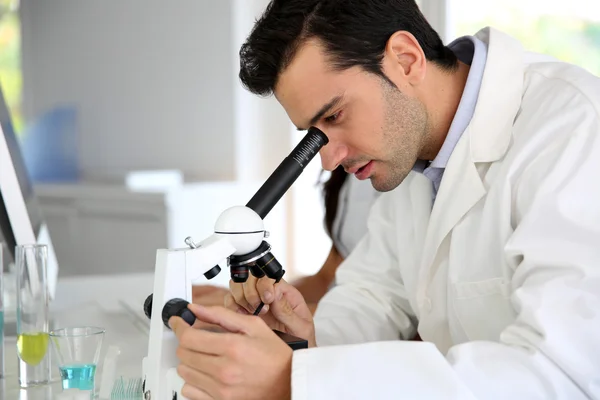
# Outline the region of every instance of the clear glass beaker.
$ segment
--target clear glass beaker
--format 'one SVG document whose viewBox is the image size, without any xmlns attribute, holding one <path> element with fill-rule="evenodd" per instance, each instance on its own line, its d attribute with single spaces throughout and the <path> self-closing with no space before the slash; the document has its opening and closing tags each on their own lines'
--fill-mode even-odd
<svg viewBox="0 0 600 400">
<path fill-rule="evenodd" d="M 50 332 L 50 338 L 52 347 L 55 351 L 55 358 L 60 370 L 63 388 L 64 390 L 71 389 L 77 389 L 94 392 L 96 387 L 95 382 L 96 369 L 99 359 L 105 331 L 103 328 L 87 326 L 56 329 Z"/>
<path fill-rule="evenodd" d="M 47 245 L 30 244 L 32 245 L 16 245 L 17 304 L 17 350 L 19 361 L 18 372 L 20 386 L 24 388 L 32 386 L 43 385 L 50 383 L 50 361 L 48 348 L 49 336 L 49 296 L 47 276 Z"/>
</svg>

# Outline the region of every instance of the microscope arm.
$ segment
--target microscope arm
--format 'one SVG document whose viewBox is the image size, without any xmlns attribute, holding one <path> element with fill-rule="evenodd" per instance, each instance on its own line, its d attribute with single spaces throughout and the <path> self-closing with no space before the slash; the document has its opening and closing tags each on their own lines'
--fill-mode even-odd
<svg viewBox="0 0 600 400">
<path fill-rule="evenodd" d="M 177 342 L 175 335 L 168 326 L 168 320 L 175 315 L 180 316 L 190 324 L 194 323 L 195 317 L 187 307 L 192 298 L 192 283 L 199 280 L 205 272 L 224 260 L 235 252 L 235 248 L 226 237 L 215 234 L 202 241 L 195 249 L 188 248 L 171 250 L 161 249 L 157 250 L 155 277 L 153 294 L 146 299 L 145 310 L 147 315 L 150 319 L 150 329 L 148 349 L 148 356 L 144 358 L 142 365 L 144 393 L 149 392 L 152 399 L 170 399 L 181 390 L 183 384 L 176 372 L 176 366 L 179 362 L 176 356 Z M 184 399 L 179 392 L 177 399 Z"/>
<path fill-rule="evenodd" d="M 181 393 L 183 382 L 175 370 L 180 361 L 176 358 L 177 338 L 167 325 L 171 316 L 180 316 L 192 326 L 196 318 L 187 307 L 192 298 L 192 283 L 204 277 L 210 279 L 220 272 L 219 264 L 226 260 L 230 268 L 232 281 L 245 283 L 249 270 L 256 276 L 266 275 L 277 280 L 283 275 L 283 269 L 270 252 L 270 245 L 263 240 L 267 235 L 263 220 L 322 147 L 328 143 L 327 135 L 312 126 L 303 139 L 283 161 L 246 205 L 229 208 L 221 214 L 215 224 L 214 234 L 197 244 L 189 238 L 185 240 L 189 247 L 181 249 L 157 249 L 153 294 L 146 299 L 144 310 L 150 321 L 150 331 L 148 353 L 142 363 L 144 400 L 183 400 Z M 305 340 L 275 332 L 293 348 L 303 347 Z"/>
</svg>

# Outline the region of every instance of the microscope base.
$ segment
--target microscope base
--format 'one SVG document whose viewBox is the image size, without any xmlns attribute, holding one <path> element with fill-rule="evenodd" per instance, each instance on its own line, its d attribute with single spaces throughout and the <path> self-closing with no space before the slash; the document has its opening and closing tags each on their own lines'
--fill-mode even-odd
<svg viewBox="0 0 600 400">
<path fill-rule="evenodd" d="M 308 344 L 307 340 L 303 339 L 297 337 L 277 330 L 273 330 L 277 335 L 289 345 L 292 349 L 293 350 L 303 349 L 307 349 L 308 348 Z"/>
</svg>

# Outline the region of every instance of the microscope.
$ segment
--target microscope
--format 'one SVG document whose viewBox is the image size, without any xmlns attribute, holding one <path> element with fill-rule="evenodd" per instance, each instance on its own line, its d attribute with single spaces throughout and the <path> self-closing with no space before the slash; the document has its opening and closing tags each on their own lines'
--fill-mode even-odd
<svg viewBox="0 0 600 400">
<path fill-rule="evenodd" d="M 278 282 L 284 274 L 283 268 L 271 252 L 271 247 L 265 240 L 268 236 L 263 220 L 328 140 L 325 134 L 317 128 L 311 127 L 300 142 L 275 170 L 245 206 L 234 206 L 221 213 L 214 226 L 214 233 L 197 244 L 189 237 L 185 239 L 186 247 L 174 249 L 157 249 L 153 291 L 144 302 L 144 312 L 150 320 L 150 330 L 147 356 L 142 361 L 144 400 L 184 400 L 181 391 L 184 383 L 177 373 L 176 368 L 179 362 L 176 356 L 177 338 L 167 324 L 171 316 L 179 316 L 192 326 L 196 317 L 187 307 L 192 298 L 192 283 L 204 277 L 209 280 L 221 273 L 221 265 L 228 265 L 233 282 L 245 283 L 251 273 L 258 278 L 266 276 Z M 293 349 L 307 348 L 307 341 L 275 330 L 277 335 Z M 258 315 L 263 304 L 253 313 Z"/>
</svg>

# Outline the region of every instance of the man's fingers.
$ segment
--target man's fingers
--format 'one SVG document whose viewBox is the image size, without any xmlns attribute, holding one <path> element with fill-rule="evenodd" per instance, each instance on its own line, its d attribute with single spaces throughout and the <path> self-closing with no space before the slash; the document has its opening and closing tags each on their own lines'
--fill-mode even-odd
<svg viewBox="0 0 600 400">
<path fill-rule="evenodd" d="M 174 333 L 179 338 L 187 328 L 191 328 L 188 323 L 184 321 L 181 317 L 176 316 L 169 318 L 169 326 Z"/>
<path fill-rule="evenodd" d="M 227 330 L 234 333 L 249 333 L 256 322 L 252 316 L 239 314 L 227 308 L 214 306 L 210 307 L 206 307 L 194 304 L 189 304 L 188 308 L 195 314 L 197 318 L 205 322 L 218 325 Z"/>
<path fill-rule="evenodd" d="M 169 321 L 169 323 L 178 340 L 180 347 L 199 353 L 214 355 L 224 354 L 228 350 L 227 339 L 222 336 L 226 334 L 202 329 L 196 329 L 188 325 L 184 320 L 179 317 L 172 317 Z"/>
<path fill-rule="evenodd" d="M 181 393 L 186 399 L 193 400 L 214 400 L 215 398 L 209 395 L 204 391 L 189 384 L 184 384 Z"/>
<path fill-rule="evenodd" d="M 242 284 L 243 289 L 246 300 L 252 308 L 247 311 L 253 312 L 260 305 L 261 299 L 258 293 L 257 288 L 257 278 L 250 274 L 246 282 Z"/>
<path fill-rule="evenodd" d="M 306 306 L 306 302 L 304 298 L 297 288 L 287 282 L 281 281 L 275 288 L 275 296 L 277 300 L 282 300 L 280 299 L 285 298 L 293 310 L 297 313 L 299 312 L 301 317 L 308 320 L 312 320 L 312 315 L 308 313 L 305 316 L 302 309 L 305 308 L 304 312 L 308 309 L 302 306 Z"/>
<path fill-rule="evenodd" d="M 259 294 L 262 300 L 266 304 L 271 304 L 275 299 L 275 293 L 274 288 L 275 280 L 267 278 L 263 278 L 258 280 L 256 287 Z"/>
<path fill-rule="evenodd" d="M 203 373 L 209 376 L 215 376 L 215 371 L 219 370 L 224 359 L 221 355 L 204 354 L 179 346 L 176 352 L 177 358 L 185 365 Z"/>
<path fill-rule="evenodd" d="M 211 400 L 216 399 L 217 391 L 215 381 L 211 377 L 184 364 L 180 364 L 177 368 L 177 372 L 182 379 L 186 382 L 181 390 L 181 394 L 186 398 L 192 400 Z M 215 396 L 211 395 L 212 392 Z"/>
<path fill-rule="evenodd" d="M 312 335 L 311 331 L 312 327 L 312 317 L 301 295 L 297 289 L 287 283 L 283 282 L 277 285 L 275 292 L 276 299 L 271 305 L 271 313 L 277 320 L 285 326 L 288 333 L 307 339 Z"/>
<path fill-rule="evenodd" d="M 230 280 L 229 285 L 231 294 L 236 304 L 243 308 L 250 313 L 252 313 L 254 309 L 247 301 L 245 295 L 243 285 L 239 283 L 233 282 L 233 280 Z"/>
<path fill-rule="evenodd" d="M 297 316 L 289 302 L 284 296 L 280 299 L 275 301 L 271 306 L 271 311 L 275 318 L 287 326 L 293 325 L 299 317 Z"/>
<path fill-rule="evenodd" d="M 197 304 L 208 305 L 223 305 L 225 295 L 230 291 L 224 288 L 208 285 L 193 285 L 192 288 L 192 296 L 193 302 Z"/>
<path fill-rule="evenodd" d="M 181 392 L 184 397 L 190 400 L 214 400 L 214 398 L 210 396 L 205 392 L 198 388 L 194 387 L 189 384 L 185 384 L 183 387 Z"/>
<path fill-rule="evenodd" d="M 250 313 L 244 308 L 238 305 L 233 296 L 230 292 L 225 297 L 225 302 L 224 306 L 229 309 L 243 315 L 249 315 Z"/>
<path fill-rule="evenodd" d="M 217 286 L 211 285 L 192 285 L 192 295 L 195 296 L 199 296 L 213 294 L 216 292 L 220 292 L 224 290 L 223 288 Z"/>
</svg>

